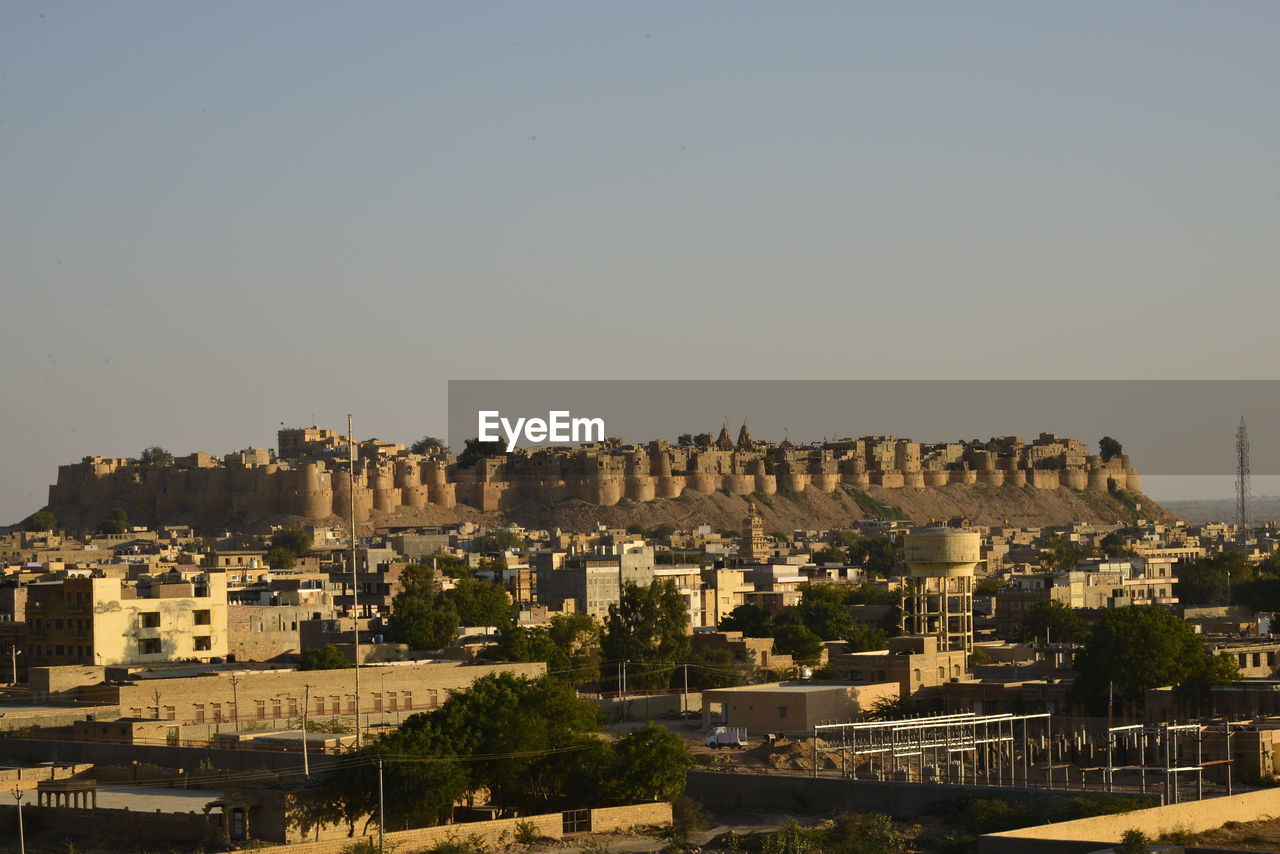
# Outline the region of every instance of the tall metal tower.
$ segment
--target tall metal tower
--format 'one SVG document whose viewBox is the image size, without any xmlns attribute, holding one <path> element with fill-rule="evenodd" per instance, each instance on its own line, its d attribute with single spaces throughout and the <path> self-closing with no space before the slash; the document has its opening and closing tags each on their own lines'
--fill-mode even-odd
<svg viewBox="0 0 1280 854">
<path fill-rule="evenodd" d="M 1250 464 L 1249 457 L 1250 453 L 1248 433 L 1244 418 L 1242 416 L 1237 433 L 1236 443 L 1237 461 L 1237 480 L 1238 520 L 1242 534 L 1247 533 L 1250 521 L 1249 517 L 1250 503 Z"/>
</svg>

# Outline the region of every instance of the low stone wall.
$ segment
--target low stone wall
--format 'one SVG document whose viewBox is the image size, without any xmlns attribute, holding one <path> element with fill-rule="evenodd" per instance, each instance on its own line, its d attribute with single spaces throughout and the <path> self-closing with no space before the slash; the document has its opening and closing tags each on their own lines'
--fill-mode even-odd
<svg viewBox="0 0 1280 854">
<path fill-rule="evenodd" d="M 985 835 L 980 840 L 980 854 L 1019 854 L 1030 850 L 1041 854 L 1086 854 L 1118 843 L 1126 830 L 1137 829 L 1152 838 L 1177 830 L 1197 832 L 1215 829 L 1230 821 L 1254 821 L 1264 817 L 1280 815 L 1280 788 L 1276 788 L 1144 809 L 1119 815 L 1099 816 Z"/>
<path fill-rule="evenodd" d="M 0 768 L 0 791 L 9 792 L 20 790 L 35 789 L 40 780 L 65 779 L 90 770 L 94 767 L 91 763 L 78 765 L 43 765 L 34 767 Z"/>
<path fill-rule="evenodd" d="M 510 819 L 464 823 L 390 832 L 385 835 L 386 848 L 402 854 L 410 854 L 453 840 L 474 840 L 483 845 L 498 845 L 514 841 L 522 826 L 531 826 L 538 836 L 559 839 L 565 837 L 563 812 Z M 591 809 L 591 832 L 611 832 L 639 826 L 669 826 L 672 818 L 671 805 L 666 802 Z M 377 844 L 377 831 L 368 835 L 253 849 L 255 854 L 339 854 L 344 849 L 365 839 Z"/>
</svg>

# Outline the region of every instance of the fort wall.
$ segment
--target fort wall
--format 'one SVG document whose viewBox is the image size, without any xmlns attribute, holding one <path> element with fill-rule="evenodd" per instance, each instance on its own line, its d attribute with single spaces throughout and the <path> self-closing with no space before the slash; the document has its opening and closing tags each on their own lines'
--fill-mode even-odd
<svg viewBox="0 0 1280 854">
<path fill-rule="evenodd" d="M 281 430 L 280 445 L 294 456 L 282 459 L 253 448 L 220 459 L 196 453 L 166 465 L 145 465 L 130 459 L 87 457 L 78 463 L 61 466 L 49 493 L 49 507 L 92 526 L 111 508 L 121 507 L 132 520 L 216 524 L 242 518 L 288 516 L 317 521 L 338 517 L 367 522 L 373 514 L 464 504 L 485 511 L 506 511 L 531 501 L 546 504 L 575 500 L 602 506 L 678 498 L 687 491 L 710 497 L 717 492 L 740 496 L 812 489 L 829 494 L 843 488 L 932 489 L 952 484 L 1082 490 L 1140 490 L 1140 477 L 1124 454 L 1107 460 L 1084 453 L 1083 443 L 1046 434 L 1028 444 L 1013 436 L 982 443 L 926 444 L 882 436 L 799 447 L 740 441 L 736 447 L 725 435 L 711 448 L 674 447 L 658 440 L 642 447 L 613 444 L 527 450 L 477 460 L 468 465 L 448 454 L 421 455 L 375 440 L 361 444 L 354 473 L 349 472 L 345 450 L 329 430 Z"/>
</svg>

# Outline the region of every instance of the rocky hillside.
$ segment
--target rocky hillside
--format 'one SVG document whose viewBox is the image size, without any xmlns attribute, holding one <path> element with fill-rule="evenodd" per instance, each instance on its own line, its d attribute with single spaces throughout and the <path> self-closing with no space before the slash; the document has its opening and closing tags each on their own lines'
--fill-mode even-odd
<svg viewBox="0 0 1280 854">
<path fill-rule="evenodd" d="M 1123 500 L 1104 491 L 951 485 L 942 487 L 885 489 L 874 486 L 865 491 L 842 489 L 829 495 L 815 490 L 750 498 L 715 493 L 709 496 L 687 493 L 677 499 L 641 503 L 626 501 L 608 508 L 577 501 L 548 505 L 531 502 L 499 514 L 482 514 L 466 506 L 447 510 L 436 508 L 385 516 L 377 513 L 373 525 L 444 524 L 468 519 L 491 524 L 509 521 L 531 528 L 585 531 L 598 527 L 625 528 L 633 524 L 650 528 L 666 522 L 682 528 L 706 523 L 716 530 L 740 530 L 749 501 L 755 501 L 769 531 L 842 527 L 863 519 L 893 518 L 924 522 L 962 517 L 977 525 L 1007 524 L 1033 526 L 1081 521 L 1104 523 L 1132 521 L 1135 511 Z M 1130 497 L 1140 505 L 1143 518 L 1172 519 L 1162 507 L 1143 495 Z"/>
</svg>

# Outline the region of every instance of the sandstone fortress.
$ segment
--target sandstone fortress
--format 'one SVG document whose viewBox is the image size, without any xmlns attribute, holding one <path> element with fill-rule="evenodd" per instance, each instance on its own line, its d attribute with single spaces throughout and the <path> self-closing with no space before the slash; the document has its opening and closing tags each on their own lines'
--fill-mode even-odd
<svg viewBox="0 0 1280 854">
<path fill-rule="evenodd" d="M 576 500 L 607 507 L 625 500 L 644 502 L 720 492 L 741 496 L 875 487 L 927 489 L 951 484 L 1028 487 L 1038 490 L 1141 490 L 1139 476 L 1123 454 L 1107 460 L 1089 453 L 1081 441 L 1043 433 L 1029 444 L 1018 437 L 999 437 L 984 441 L 927 444 L 885 435 L 801 445 L 754 441 L 744 424 L 734 442 L 726 425 L 708 447 L 673 445 L 661 439 L 644 445 L 626 445 L 613 440 L 587 446 L 523 449 L 463 465 L 449 453 L 414 454 L 401 445 L 372 439 L 359 442 L 354 485 L 355 514 L 359 521 L 405 509 L 465 505 L 484 511 L 505 511 L 529 502 L 548 504 Z M 171 465 L 145 465 L 133 459 L 91 457 L 59 468 L 57 483 L 50 487 L 49 507 L 64 513 L 84 515 L 98 508 L 122 506 L 134 519 L 216 521 L 235 514 L 249 519 L 281 515 L 315 521 L 349 516 L 351 501 L 345 438 L 334 431 L 312 427 L 283 429 L 278 432 L 278 452 L 252 448 L 217 458 L 200 452 L 175 459 Z"/>
</svg>

